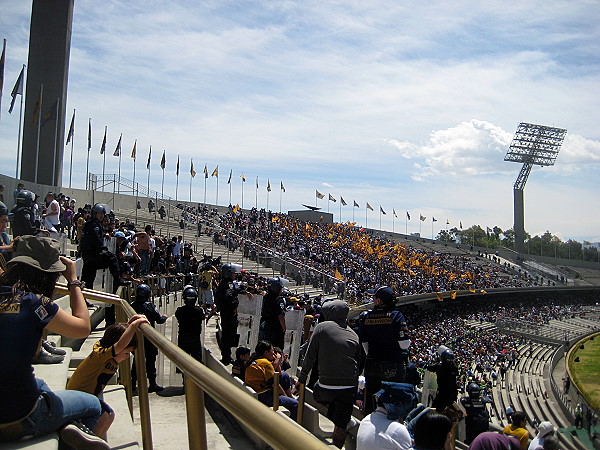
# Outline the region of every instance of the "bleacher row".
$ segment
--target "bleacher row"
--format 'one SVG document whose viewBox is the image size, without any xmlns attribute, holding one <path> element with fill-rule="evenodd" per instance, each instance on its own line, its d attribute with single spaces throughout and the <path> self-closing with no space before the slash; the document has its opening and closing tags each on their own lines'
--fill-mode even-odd
<svg viewBox="0 0 600 450">
<path fill-rule="evenodd" d="M 551 361 L 556 352 L 562 352 L 562 346 L 531 341 L 522 344 L 517 348 L 520 358 L 506 372 L 504 379 L 498 378 L 497 382 L 493 383 L 492 393 L 493 401 L 488 406 L 491 418 L 492 425 L 500 429 L 505 427 L 508 423 L 505 411 L 510 405 L 515 410 L 525 411 L 529 419 L 527 427 L 531 435 L 535 436 L 535 425 L 543 421 L 551 421 L 559 430 L 558 437 L 561 443 L 561 448 L 568 449 L 582 449 L 589 448 L 582 440 L 583 434 L 578 435 L 571 422 L 565 415 L 558 403 L 560 400 L 555 398 L 551 384 L 552 374 Z M 564 321 L 551 321 L 549 327 L 562 325 L 573 333 L 577 332 L 582 335 L 589 330 L 589 321 L 585 319 L 571 319 Z M 466 321 L 469 326 L 482 329 L 492 330 L 496 328 L 492 323 L 473 321 Z M 475 374 L 481 377 L 482 374 Z"/>
</svg>

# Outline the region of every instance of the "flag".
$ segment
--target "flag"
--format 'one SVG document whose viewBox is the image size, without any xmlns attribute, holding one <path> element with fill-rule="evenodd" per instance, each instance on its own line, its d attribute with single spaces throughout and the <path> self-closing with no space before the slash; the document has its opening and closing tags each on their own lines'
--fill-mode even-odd
<svg viewBox="0 0 600 450">
<path fill-rule="evenodd" d="M 23 95 L 24 74 L 24 70 L 25 66 L 23 66 L 18 78 L 15 84 L 11 93 L 12 98 L 9 110 L 8 111 L 9 113 L 13 113 L 12 112 L 16 98 L 17 95 Z"/>
<path fill-rule="evenodd" d="M 371 210 L 372 211 L 374 210 L 372 206 L 367 202 L 366 204 L 366 208 Z"/>
<path fill-rule="evenodd" d="M 270 180 L 268 178 L 267 190 L 267 192 L 271 192 Z"/>
<path fill-rule="evenodd" d="M 242 180 L 242 182 L 246 182 L 246 179 L 243 173 L 240 175 L 240 176 Z"/>
<path fill-rule="evenodd" d="M 280 187 L 283 192 L 286 192 L 285 188 L 283 184 L 283 182 L 281 182 L 281 186 Z"/>
<path fill-rule="evenodd" d="M 463 227 L 461 220 L 459 224 L 461 230 Z"/>
<path fill-rule="evenodd" d="M 320 193 L 317 189 L 316 191 L 316 197 L 320 199 L 323 199 L 324 198 L 324 194 Z"/>
<path fill-rule="evenodd" d="M 380 212 L 385 215 L 386 215 L 386 213 L 383 209 L 381 205 L 380 206 Z"/>
<path fill-rule="evenodd" d="M 150 169 L 151 157 L 151 147 L 150 145 L 149 156 L 148 154 L 147 165 L 147 169 Z"/>
<path fill-rule="evenodd" d="M 394 207 L 393 210 L 393 216 L 397 218 L 398 218 L 397 214 L 396 213 Z"/>
<path fill-rule="evenodd" d="M 420 215 L 420 219 L 421 221 L 425 221 L 426 219 L 426 217 L 421 214 Z"/>
<path fill-rule="evenodd" d="M 490 234 L 490 232 L 491 234 L 493 230 L 488 227 L 486 227 L 486 233 Z"/>
<path fill-rule="evenodd" d="M 455 300 L 457 296 L 457 292 L 456 290 L 452 290 L 451 293 L 451 297 L 449 297 L 453 300 Z"/>
<path fill-rule="evenodd" d="M 213 171 L 211 175 L 211 176 L 216 177 L 218 177 L 219 172 L 218 169 L 218 164 L 215 169 Z"/>
<path fill-rule="evenodd" d="M 259 178 L 257 175 L 256 180 L 256 189 L 260 188 L 259 187 Z"/>
<path fill-rule="evenodd" d="M 437 300 L 440 302 L 442 302 L 444 297 L 443 298 L 443 293 L 441 292 L 436 292 Z"/>
<path fill-rule="evenodd" d="M 113 156 L 120 156 L 121 150 L 121 148 L 122 134 L 121 134 L 116 148 L 113 154 Z"/>
<path fill-rule="evenodd" d="M 3 49 L 2 53 L 0 57 L 0 100 L 1 100 L 3 88 L 4 75 L 5 63 L 6 40 L 7 39 L 4 39 L 3 42 Z"/>
<path fill-rule="evenodd" d="M 33 127 L 38 119 L 41 101 L 42 101 L 42 91 L 40 88 L 40 94 L 39 92 L 38 98 L 34 107 L 34 111 L 33 111 L 31 120 L 30 125 Z"/>
<path fill-rule="evenodd" d="M 179 176 L 180 163 L 179 156 L 178 154 L 178 156 L 176 166 L 176 176 Z"/>
<path fill-rule="evenodd" d="M 91 149 L 92 145 L 92 131 L 91 122 L 91 118 L 89 118 L 88 125 L 88 153 Z"/>
<path fill-rule="evenodd" d="M 232 173 L 232 169 L 230 169 L 230 173 L 227 183 L 228 184 L 232 183 L 231 182 Z"/>
<path fill-rule="evenodd" d="M 134 145 L 132 149 L 131 156 L 132 159 L 136 160 L 137 152 L 137 140 L 135 140 L 134 143 Z"/>
<path fill-rule="evenodd" d="M 343 198 L 343 197 L 340 196 L 340 201 L 343 206 L 346 206 L 347 204 Z"/>
<path fill-rule="evenodd" d="M 360 207 L 358 203 L 357 203 L 354 199 L 353 204 L 354 202 L 353 207 L 357 207 L 358 209 Z"/>
<path fill-rule="evenodd" d="M 74 110 L 68 133 L 66 143 L 65 145 L 69 144 L 74 135 L 74 126 L 75 114 L 75 110 Z"/>
<path fill-rule="evenodd" d="M 432 216 L 432 222 L 436 222 L 437 220 L 438 219 L 434 219 L 436 218 Z"/>
<path fill-rule="evenodd" d="M 193 160 L 191 160 L 191 163 L 190 174 L 193 179 L 196 175 L 196 171 L 194 169 Z"/>
<path fill-rule="evenodd" d="M 166 152 L 167 151 L 163 150 L 163 153 L 160 164 L 161 169 L 163 169 L 164 170 L 166 166 Z"/>
<path fill-rule="evenodd" d="M 205 179 L 207 179 L 209 175 L 208 174 L 207 166 L 205 163 L 204 172 L 203 170 L 205 177 Z"/>
<path fill-rule="evenodd" d="M 107 130 L 107 129 L 106 125 L 105 127 L 105 131 L 102 143 L 101 145 L 100 154 L 104 154 L 104 153 L 106 149 Z"/>
<path fill-rule="evenodd" d="M 447 219 L 446 224 L 447 225 L 449 225 L 450 224 L 449 219 Z"/>
<path fill-rule="evenodd" d="M 328 200 L 331 201 L 336 202 L 336 199 L 330 194 L 329 193 Z"/>
<path fill-rule="evenodd" d="M 41 126 L 44 126 L 48 121 L 52 120 L 56 120 L 58 113 L 58 99 L 57 99 L 46 112 L 43 116 L 41 124 Z"/>
</svg>

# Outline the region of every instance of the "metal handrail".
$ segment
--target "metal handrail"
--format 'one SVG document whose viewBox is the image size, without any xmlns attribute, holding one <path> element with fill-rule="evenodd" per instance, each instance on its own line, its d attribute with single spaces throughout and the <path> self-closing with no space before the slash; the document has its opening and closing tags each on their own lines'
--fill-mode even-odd
<svg viewBox="0 0 600 450">
<path fill-rule="evenodd" d="M 230 383 L 226 382 L 217 374 L 187 354 L 148 324 L 142 324 L 137 331 L 155 345 L 160 352 L 180 369 L 186 380 L 186 395 L 189 443 L 190 448 L 207 449 L 203 402 L 205 392 L 254 433 L 274 448 L 296 449 L 300 450 L 311 449 L 328 449 L 327 445 L 294 422 L 269 408 L 249 394 L 242 391 Z M 139 339 L 135 355 L 138 382 L 143 445 L 143 449 L 152 449 L 152 436 L 144 356 L 143 339 Z M 87 299 L 118 305 L 117 314 L 124 314 L 127 320 L 136 313 L 127 301 L 119 296 L 99 291 L 84 289 L 82 294 Z M 55 292 L 68 294 L 68 289 L 65 284 L 58 283 Z M 129 296 L 128 289 L 119 288 L 122 296 Z M 129 398 L 131 386 L 127 386 Z"/>
</svg>

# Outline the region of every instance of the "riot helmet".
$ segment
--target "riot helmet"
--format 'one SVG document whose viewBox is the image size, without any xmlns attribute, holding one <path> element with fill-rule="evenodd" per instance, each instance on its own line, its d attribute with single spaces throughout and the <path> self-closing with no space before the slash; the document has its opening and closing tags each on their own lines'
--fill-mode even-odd
<svg viewBox="0 0 600 450">
<path fill-rule="evenodd" d="M 479 398 L 480 393 L 481 391 L 480 387 L 477 383 L 471 382 L 467 387 L 467 392 L 470 398 Z"/>
<path fill-rule="evenodd" d="M 96 213 L 103 213 L 106 215 L 110 213 L 111 209 L 109 205 L 102 203 L 97 203 L 92 207 L 91 211 L 94 218 Z"/>
<path fill-rule="evenodd" d="M 234 274 L 241 273 L 242 267 L 241 265 L 229 263 L 228 264 L 224 264 L 221 269 L 221 275 L 224 280 L 232 280 L 234 275 Z"/>
<path fill-rule="evenodd" d="M 22 190 L 17 193 L 16 198 L 16 205 L 19 206 L 31 207 L 34 203 L 35 199 L 35 194 L 32 192 L 28 190 Z"/>
<path fill-rule="evenodd" d="M 394 292 L 390 287 L 386 286 L 381 286 L 376 290 L 374 294 L 374 298 L 377 298 L 382 301 L 383 305 L 390 306 L 394 304 L 396 298 Z"/>
<path fill-rule="evenodd" d="M 186 286 L 183 291 L 182 293 L 182 297 L 183 301 L 187 304 L 195 304 L 198 298 L 198 294 L 196 289 L 192 286 Z"/>
<path fill-rule="evenodd" d="M 144 301 L 144 302 L 149 300 L 151 295 L 151 289 L 149 285 L 145 284 L 141 284 L 137 286 L 136 295 L 136 301 Z"/>
<path fill-rule="evenodd" d="M 285 287 L 289 286 L 289 280 L 286 279 L 282 277 L 275 277 L 268 280 L 267 285 L 269 292 L 272 292 L 276 294 L 280 294 Z"/>
</svg>

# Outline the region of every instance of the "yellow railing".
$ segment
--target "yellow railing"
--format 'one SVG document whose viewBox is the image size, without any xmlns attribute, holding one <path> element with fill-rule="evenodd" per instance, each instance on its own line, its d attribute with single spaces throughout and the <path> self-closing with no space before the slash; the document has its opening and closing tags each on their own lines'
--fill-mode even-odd
<svg viewBox="0 0 600 450">
<path fill-rule="evenodd" d="M 148 324 L 142 324 L 138 331 L 146 338 L 167 358 L 180 369 L 184 376 L 189 445 L 189 449 L 207 449 L 204 401 L 204 393 L 206 393 L 266 443 L 276 449 L 327 449 L 327 445 L 293 421 L 269 408 L 250 395 L 237 388 L 231 383 L 225 381 L 218 375 L 183 351 Z M 140 336 L 135 354 L 135 361 L 137 373 L 143 449 L 153 449 L 149 401 L 145 366 L 144 341 Z M 86 299 L 118 305 L 116 309 L 118 321 L 125 322 L 136 313 L 128 302 L 130 294 L 128 288 L 120 289 L 121 297 L 103 292 L 86 289 L 82 292 Z M 120 365 L 120 379 L 126 390 L 130 409 L 132 395 L 130 369 L 129 363 L 126 361 Z M 68 294 L 68 290 L 64 284 L 57 284 L 56 293 Z"/>
</svg>

